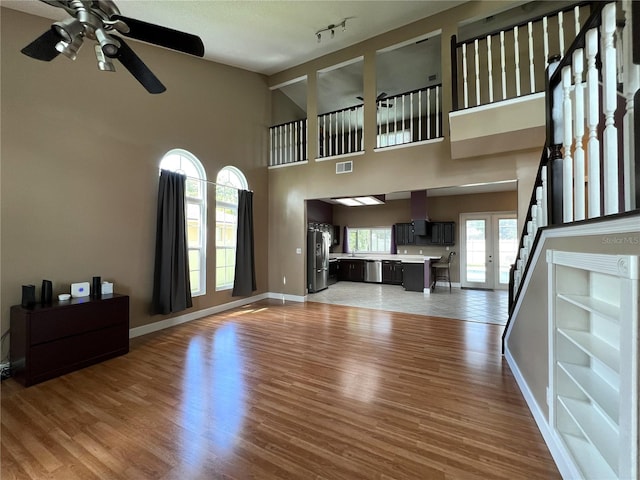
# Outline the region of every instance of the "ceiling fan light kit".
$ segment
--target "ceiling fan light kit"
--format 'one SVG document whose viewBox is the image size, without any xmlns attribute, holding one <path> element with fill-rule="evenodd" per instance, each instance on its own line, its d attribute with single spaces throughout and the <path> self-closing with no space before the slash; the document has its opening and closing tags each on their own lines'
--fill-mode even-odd
<svg viewBox="0 0 640 480">
<path fill-rule="evenodd" d="M 53 23 L 50 29 L 21 50 L 23 54 L 41 61 L 51 61 L 61 53 L 72 60 L 76 60 L 78 52 L 86 38 L 96 42 L 94 49 L 99 70 L 114 72 L 116 67 L 109 59 L 116 59 L 138 80 L 149 93 L 161 93 L 167 90 L 164 86 L 120 36 L 112 34 L 114 31 L 128 37 L 200 57 L 204 56 L 204 44 L 198 36 L 130 18 L 121 15 L 113 0 L 39 0 L 49 5 L 63 9 L 73 16 L 64 20 Z"/>
</svg>

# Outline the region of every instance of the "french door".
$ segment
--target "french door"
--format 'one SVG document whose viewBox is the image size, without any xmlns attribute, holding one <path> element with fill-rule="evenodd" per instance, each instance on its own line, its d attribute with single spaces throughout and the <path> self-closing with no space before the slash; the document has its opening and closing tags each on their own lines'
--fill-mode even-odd
<svg viewBox="0 0 640 480">
<path fill-rule="evenodd" d="M 507 212 L 505 213 L 477 213 L 460 215 L 460 230 L 461 249 L 460 256 L 461 286 L 469 288 L 496 289 L 508 289 L 510 265 L 515 261 L 518 245 L 517 217 L 515 212 Z"/>
</svg>

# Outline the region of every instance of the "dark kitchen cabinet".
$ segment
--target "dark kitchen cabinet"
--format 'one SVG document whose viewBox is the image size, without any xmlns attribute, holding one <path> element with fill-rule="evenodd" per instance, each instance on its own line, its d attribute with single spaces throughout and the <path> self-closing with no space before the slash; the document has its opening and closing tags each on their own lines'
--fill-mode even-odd
<svg viewBox="0 0 640 480">
<path fill-rule="evenodd" d="M 424 288 L 424 263 L 403 263 L 402 266 L 403 270 L 402 275 L 402 284 L 406 290 L 410 291 L 423 292 Z"/>
<path fill-rule="evenodd" d="M 384 260 L 382 263 L 382 283 L 385 284 L 401 285 L 403 278 L 403 269 L 402 262 L 389 260 Z"/>
<path fill-rule="evenodd" d="M 455 245 L 455 222 L 433 222 L 429 225 L 431 226 L 430 237 L 430 245 Z"/>
<path fill-rule="evenodd" d="M 364 260 L 349 260 L 341 259 L 339 262 L 339 280 L 343 281 L 364 282 L 364 276 L 365 264 Z"/>
<path fill-rule="evenodd" d="M 414 245 L 415 243 L 414 227 L 412 223 L 397 223 L 396 226 L 396 245 Z"/>
</svg>

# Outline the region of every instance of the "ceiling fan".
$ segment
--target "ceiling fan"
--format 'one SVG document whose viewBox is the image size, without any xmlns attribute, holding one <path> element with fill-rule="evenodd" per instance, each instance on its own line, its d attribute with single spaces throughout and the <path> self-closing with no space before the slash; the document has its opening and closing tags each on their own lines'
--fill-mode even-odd
<svg viewBox="0 0 640 480">
<path fill-rule="evenodd" d="M 376 98 L 376 103 L 377 107 L 381 107 L 388 108 L 393 107 L 393 104 L 392 104 L 388 102 L 382 102 L 387 96 L 386 92 L 381 92 Z M 364 97 L 360 96 L 355 97 L 362 102 L 364 102 Z"/>
<path fill-rule="evenodd" d="M 197 36 L 120 15 L 120 11 L 112 0 L 39 0 L 44 3 L 63 9 L 72 16 L 67 19 L 53 23 L 50 29 L 20 51 L 24 54 L 41 61 L 51 61 L 61 53 L 74 61 L 79 50 L 86 38 L 95 41 L 94 48 L 98 64 L 100 71 L 116 71 L 111 59 L 117 59 L 143 86 L 151 94 L 163 93 L 167 89 L 120 36 L 113 33 L 115 32 L 128 37 L 200 57 L 204 56 L 204 46 L 201 39 Z"/>
</svg>

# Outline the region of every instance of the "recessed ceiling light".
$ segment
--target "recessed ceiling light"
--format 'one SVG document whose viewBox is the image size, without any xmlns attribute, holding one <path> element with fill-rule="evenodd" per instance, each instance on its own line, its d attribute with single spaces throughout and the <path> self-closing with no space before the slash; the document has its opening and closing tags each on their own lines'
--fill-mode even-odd
<svg viewBox="0 0 640 480">
<path fill-rule="evenodd" d="M 364 205 L 376 205 L 383 204 L 384 202 L 375 197 L 369 196 L 366 196 L 362 197 L 355 197 L 355 200 L 363 204 Z"/>
<path fill-rule="evenodd" d="M 372 196 L 362 196 L 360 197 L 355 197 L 335 198 L 334 200 L 339 203 L 348 206 L 363 206 L 384 204 L 384 201 L 376 197 Z"/>
<path fill-rule="evenodd" d="M 354 199 L 352 198 L 338 198 L 340 199 L 335 199 L 337 202 L 347 206 L 361 206 L 362 204 Z"/>
</svg>

